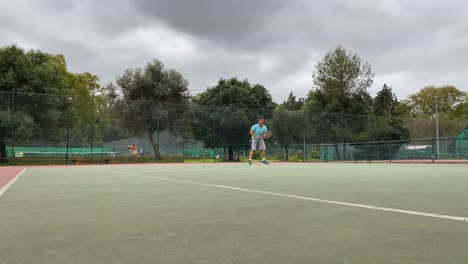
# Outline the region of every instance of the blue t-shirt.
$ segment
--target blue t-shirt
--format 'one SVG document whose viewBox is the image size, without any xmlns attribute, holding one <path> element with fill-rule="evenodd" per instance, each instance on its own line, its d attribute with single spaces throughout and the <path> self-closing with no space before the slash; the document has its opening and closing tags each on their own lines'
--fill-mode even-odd
<svg viewBox="0 0 468 264">
<path fill-rule="evenodd" d="M 251 129 L 254 133 L 256 136 L 260 138 L 263 134 L 267 132 L 267 127 L 268 126 L 264 125 L 260 127 L 259 124 L 254 124 L 256 125 L 253 125 Z"/>
</svg>

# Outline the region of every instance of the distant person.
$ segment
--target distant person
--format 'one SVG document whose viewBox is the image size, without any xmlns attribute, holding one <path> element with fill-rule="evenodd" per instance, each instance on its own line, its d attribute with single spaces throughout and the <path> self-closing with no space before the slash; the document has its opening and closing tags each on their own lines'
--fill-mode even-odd
<svg viewBox="0 0 468 264">
<path fill-rule="evenodd" d="M 251 150 L 248 164 L 251 165 L 254 154 L 256 150 L 260 150 L 262 153 L 262 163 L 267 165 L 269 164 L 266 160 L 266 147 L 265 140 L 266 134 L 268 130 L 266 124 L 265 126 L 263 117 L 259 117 L 258 119 L 258 123 L 252 126 L 250 130 L 250 134 L 252 138 L 251 141 L 252 142 L 251 146 Z"/>
</svg>

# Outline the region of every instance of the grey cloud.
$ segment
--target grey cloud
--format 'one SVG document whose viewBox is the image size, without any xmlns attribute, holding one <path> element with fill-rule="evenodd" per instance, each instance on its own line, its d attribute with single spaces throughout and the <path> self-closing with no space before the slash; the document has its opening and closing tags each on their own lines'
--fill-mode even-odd
<svg viewBox="0 0 468 264">
<path fill-rule="evenodd" d="M 136 6 L 132 1 L 122 0 L 100 0 L 98 1 L 90 1 L 86 9 L 89 13 L 88 14 L 90 20 L 93 26 L 99 33 L 109 37 L 115 36 L 134 29 L 138 27 L 143 27 L 151 25 L 151 21 L 139 13 Z"/>
<path fill-rule="evenodd" d="M 377 75 L 375 84 L 371 90 L 374 94 L 384 83 L 391 84 L 401 99 L 428 84 L 451 84 L 468 91 L 468 81 L 464 78 L 468 65 L 464 55 L 468 53 L 468 20 L 464 19 L 468 3 L 458 0 L 428 2 L 423 0 L 408 1 L 402 0 L 384 0 L 380 1 L 362 0 L 351 1 L 345 0 L 320 1 L 298 0 L 294 1 L 266 0 L 247 1 L 207 0 L 192 1 L 172 0 L 109 0 L 93 1 L 51 0 L 42 1 L 16 0 L 14 6 L 6 0 L 0 0 L 0 45 L 15 43 L 30 45 L 53 53 L 62 53 L 66 56 L 70 69 L 77 72 L 90 71 L 100 76 L 103 82 L 112 81 L 127 68 L 141 67 L 154 58 L 161 59 L 167 67 L 179 69 L 190 82 L 190 89 L 199 90 L 216 83 L 219 78 L 236 76 L 266 85 L 271 91 L 276 101 L 283 101 L 291 89 L 300 96 L 305 96 L 312 85 L 312 72 L 316 63 L 324 56 L 325 52 L 340 44 L 360 55 L 362 59 L 371 62 Z"/>
<path fill-rule="evenodd" d="M 234 46 L 243 42 L 251 36 L 256 34 L 256 30 L 287 3 L 279 0 L 263 0 L 251 1 L 247 0 L 231 1 L 222 0 L 218 1 L 204 0 L 193 1 L 173 0 L 159 0 L 155 1 L 147 0 L 136 0 L 135 2 L 138 9 L 144 14 L 149 17 L 166 23 L 170 26 L 182 31 L 224 43 L 230 43 Z"/>
</svg>

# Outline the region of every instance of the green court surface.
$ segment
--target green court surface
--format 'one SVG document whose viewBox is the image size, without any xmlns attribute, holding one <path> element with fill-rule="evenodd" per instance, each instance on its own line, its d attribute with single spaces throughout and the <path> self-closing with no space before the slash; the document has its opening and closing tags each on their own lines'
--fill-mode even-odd
<svg viewBox="0 0 468 264">
<path fill-rule="evenodd" d="M 468 263 L 468 165 L 352 164 L 272 164 L 268 166 L 240 164 L 211 164 L 206 165 L 91 166 L 87 167 L 29 167 L 0 198 L 0 263 L 262 263 L 425 263 Z"/>
</svg>

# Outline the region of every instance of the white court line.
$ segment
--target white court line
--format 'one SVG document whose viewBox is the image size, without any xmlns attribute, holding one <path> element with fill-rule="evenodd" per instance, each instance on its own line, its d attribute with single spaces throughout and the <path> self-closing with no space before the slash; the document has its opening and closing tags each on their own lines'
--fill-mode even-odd
<svg viewBox="0 0 468 264">
<path fill-rule="evenodd" d="M 0 188 L 0 197 L 14 184 L 17 180 L 27 169 L 25 167 L 24 169 L 8 182 L 7 184 Z"/>
<path fill-rule="evenodd" d="M 148 176 L 131 173 L 120 172 L 116 171 L 111 172 L 127 175 L 156 180 L 175 182 L 210 187 L 240 191 L 246 192 L 263 194 L 275 196 L 291 198 L 331 204 L 354 207 L 367 209 L 397 213 L 404 214 L 422 216 L 457 221 L 468 222 L 468 218 L 464 217 L 446 215 L 431 213 L 416 211 L 393 208 L 376 206 L 354 203 L 322 199 L 304 196 L 286 194 L 266 191 L 221 185 L 211 184 L 182 180 L 173 179 L 153 176 Z"/>
<path fill-rule="evenodd" d="M 220 167 L 222 168 L 201 169 L 193 169 L 189 168 L 182 170 L 135 170 L 135 172 L 142 173 L 150 173 L 148 172 L 155 173 L 165 173 L 170 172 L 168 173 L 174 172 L 181 173 L 181 172 L 202 171 L 207 171 L 234 170 L 253 170 L 256 168 L 250 167 Z M 262 166 L 262 170 L 265 169 L 272 170 L 283 169 L 287 170 L 296 169 L 310 169 L 313 167 L 300 166 L 302 167 L 285 167 L 277 166 L 279 167 L 272 166 L 268 166 L 260 165 Z M 329 168 L 327 167 L 320 167 L 323 168 Z"/>
<path fill-rule="evenodd" d="M 226 167 L 222 168 L 206 169 L 192 169 L 188 168 L 184 170 L 140 170 L 142 171 L 136 170 L 136 172 L 141 173 L 146 173 L 150 172 L 153 173 L 160 173 L 175 172 L 179 173 L 183 172 L 200 171 L 210 171 L 229 170 L 252 170 L 252 168 L 237 168 Z"/>
</svg>

